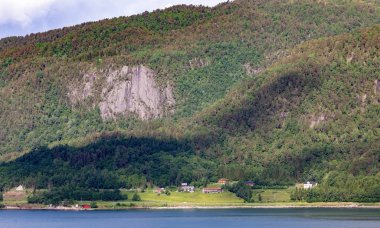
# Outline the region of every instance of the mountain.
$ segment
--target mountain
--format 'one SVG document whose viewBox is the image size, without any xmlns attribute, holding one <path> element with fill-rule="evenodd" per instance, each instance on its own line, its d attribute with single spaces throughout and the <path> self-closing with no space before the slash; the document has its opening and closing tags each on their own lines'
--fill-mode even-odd
<svg viewBox="0 0 380 228">
<path fill-rule="evenodd" d="M 213 8 L 189 6 L 178 6 L 130 17 L 123 17 L 75 26 L 27 36 L 5 38 L 0 41 L 0 120 L 1 186 L 8 188 L 20 183 L 37 188 L 50 188 L 60 193 L 70 187 L 97 189 L 111 189 L 123 187 L 136 187 L 146 183 L 165 186 L 186 182 L 203 185 L 220 177 L 225 177 L 235 180 L 252 180 L 261 185 L 289 185 L 299 181 L 314 180 L 321 184 L 308 199 L 319 201 L 378 201 L 380 197 L 379 147 L 380 55 L 380 4 L 374 1 L 321 1 L 237 0 L 221 4 Z"/>
</svg>

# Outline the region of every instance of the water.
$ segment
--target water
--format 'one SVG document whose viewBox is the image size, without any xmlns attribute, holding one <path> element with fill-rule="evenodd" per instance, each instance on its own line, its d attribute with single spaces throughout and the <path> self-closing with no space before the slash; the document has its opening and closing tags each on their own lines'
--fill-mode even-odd
<svg viewBox="0 0 380 228">
<path fill-rule="evenodd" d="M 156 228 L 177 227 L 232 227 L 236 228 L 245 227 L 298 227 L 307 228 L 314 227 L 337 228 L 364 227 L 369 228 L 373 227 L 380 228 L 380 209 L 320 209 L 315 208 L 311 209 L 209 209 L 198 210 L 194 209 L 184 210 L 139 210 L 117 211 L 81 211 L 77 212 L 73 211 L 0 211 L 0 227 L 24 228 L 25 227 L 32 228 L 59 227 L 57 228 L 76 227 L 86 227 L 93 228 L 104 227 L 108 228 L 115 227 L 137 227 L 141 228 L 152 227 Z"/>
</svg>

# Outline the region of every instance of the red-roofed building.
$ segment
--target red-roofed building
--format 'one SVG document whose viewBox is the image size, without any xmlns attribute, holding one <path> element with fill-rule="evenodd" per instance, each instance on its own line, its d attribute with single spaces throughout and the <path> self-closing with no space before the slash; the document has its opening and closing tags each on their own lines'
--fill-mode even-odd
<svg viewBox="0 0 380 228">
<path fill-rule="evenodd" d="M 229 180 L 225 178 L 222 178 L 218 180 L 218 184 L 220 184 L 225 185 L 229 183 Z"/>
<path fill-rule="evenodd" d="M 211 193 L 222 193 L 223 191 L 223 189 L 219 187 L 207 187 L 209 188 L 204 188 L 202 189 L 202 193 L 208 194 Z"/>
<path fill-rule="evenodd" d="M 91 206 L 87 204 L 85 204 L 81 206 L 83 207 L 81 208 L 86 209 L 91 209 Z"/>
</svg>

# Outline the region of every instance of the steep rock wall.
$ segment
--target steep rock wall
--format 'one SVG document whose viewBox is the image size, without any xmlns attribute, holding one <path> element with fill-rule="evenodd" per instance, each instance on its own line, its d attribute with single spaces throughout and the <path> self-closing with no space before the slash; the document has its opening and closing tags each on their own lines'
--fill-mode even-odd
<svg viewBox="0 0 380 228">
<path fill-rule="evenodd" d="M 103 120 L 114 119 L 120 116 L 124 116 L 135 115 L 143 120 L 160 118 L 174 113 L 175 102 L 169 82 L 165 88 L 160 88 L 157 84 L 155 80 L 156 75 L 153 71 L 143 65 L 131 67 L 127 66 L 114 70 L 110 70 L 100 73 L 88 73 L 84 75 L 83 80 L 79 85 L 74 85 L 70 87 L 69 98 L 72 103 L 83 103 L 87 98 L 92 97 L 96 98 L 96 104 L 99 108 Z"/>
</svg>

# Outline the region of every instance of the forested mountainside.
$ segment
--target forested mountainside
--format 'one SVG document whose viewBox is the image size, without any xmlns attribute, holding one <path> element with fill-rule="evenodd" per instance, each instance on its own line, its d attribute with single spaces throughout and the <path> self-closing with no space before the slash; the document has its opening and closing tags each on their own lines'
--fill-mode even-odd
<svg viewBox="0 0 380 228">
<path fill-rule="evenodd" d="M 123 187 L 137 187 L 147 184 L 166 186 L 188 181 L 200 186 L 221 177 L 237 180 L 252 180 L 261 185 L 289 185 L 299 181 L 312 180 L 320 182 L 320 186 L 309 194 L 310 201 L 375 201 L 380 199 L 379 143 L 380 117 L 380 4 L 375 1 L 285 1 L 238 0 L 213 7 L 178 6 L 130 17 L 122 17 L 21 37 L 6 38 L 0 41 L 0 111 L 0 152 L 3 163 L 0 167 L 0 184 L 5 189 L 21 183 L 34 188 L 49 188 L 63 196 L 63 192 L 86 189 L 113 189 Z"/>
</svg>

